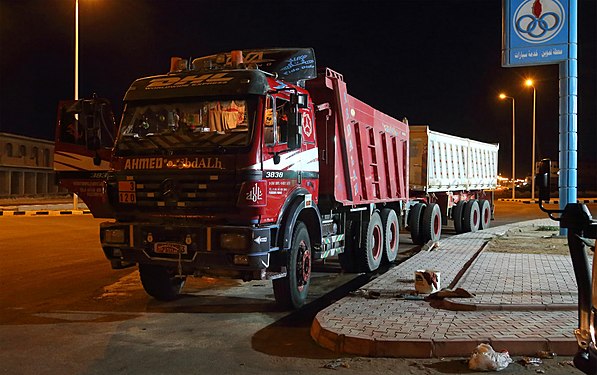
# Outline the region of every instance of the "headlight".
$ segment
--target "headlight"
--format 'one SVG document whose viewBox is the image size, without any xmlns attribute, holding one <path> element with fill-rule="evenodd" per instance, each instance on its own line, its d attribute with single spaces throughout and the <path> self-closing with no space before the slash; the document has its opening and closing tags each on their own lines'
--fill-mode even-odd
<svg viewBox="0 0 597 375">
<path fill-rule="evenodd" d="M 235 250 L 248 250 L 248 238 L 245 234 L 241 233 L 224 233 L 220 235 L 220 246 L 222 249 Z"/>
<path fill-rule="evenodd" d="M 104 231 L 104 242 L 109 243 L 113 243 L 122 244 L 126 242 L 125 239 L 125 230 L 123 229 L 108 229 Z"/>
</svg>

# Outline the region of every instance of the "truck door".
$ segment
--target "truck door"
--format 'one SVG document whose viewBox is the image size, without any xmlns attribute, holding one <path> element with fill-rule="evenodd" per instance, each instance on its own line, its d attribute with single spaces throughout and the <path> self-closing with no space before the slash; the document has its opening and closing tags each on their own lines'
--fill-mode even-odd
<svg viewBox="0 0 597 375">
<path fill-rule="evenodd" d="M 54 160 L 54 170 L 59 184 L 80 197 L 85 203 L 95 217 L 108 218 L 112 217 L 113 213 L 108 201 L 106 190 L 106 178 L 110 163 L 114 141 L 115 122 L 108 100 L 95 98 L 72 101 L 63 101 L 59 103 L 55 137 Z"/>
</svg>

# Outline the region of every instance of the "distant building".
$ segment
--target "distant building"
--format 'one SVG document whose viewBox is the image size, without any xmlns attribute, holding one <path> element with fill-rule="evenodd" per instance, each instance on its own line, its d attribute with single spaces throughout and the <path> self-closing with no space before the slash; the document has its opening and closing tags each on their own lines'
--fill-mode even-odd
<svg viewBox="0 0 597 375">
<path fill-rule="evenodd" d="M 55 184 L 53 161 L 54 143 L 50 141 L 23 136 L 0 132 L 0 197 L 52 195 L 66 192 Z"/>
</svg>

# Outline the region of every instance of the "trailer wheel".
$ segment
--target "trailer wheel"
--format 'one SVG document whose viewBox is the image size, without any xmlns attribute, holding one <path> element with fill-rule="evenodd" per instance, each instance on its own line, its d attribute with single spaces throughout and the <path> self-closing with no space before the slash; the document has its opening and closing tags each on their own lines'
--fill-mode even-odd
<svg viewBox="0 0 597 375">
<path fill-rule="evenodd" d="M 383 228 L 384 248 L 382 261 L 385 263 L 392 263 L 396 258 L 398 253 L 399 243 L 399 224 L 397 215 L 394 209 L 386 208 L 381 211 L 381 217 Z"/>
<path fill-rule="evenodd" d="M 382 222 L 379 213 L 375 212 L 370 218 L 368 223 L 364 228 L 362 238 L 363 241 L 360 254 L 365 272 L 375 271 L 380 266 L 383 253 L 383 231 Z"/>
<path fill-rule="evenodd" d="M 477 200 L 469 200 L 465 205 L 463 211 L 464 211 L 463 220 L 463 228 L 465 232 L 476 232 L 479 228 L 481 219 L 480 214 L 479 204 L 478 204 Z"/>
<path fill-rule="evenodd" d="M 280 305 L 286 308 L 293 308 L 297 309 L 305 304 L 311 279 L 311 268 L 312 252 L 308 230 L 305 224 L 301 221 L 297 221 L 292 238 L 291 248 L 288 255 L 287 270 L 288 273 L 286 277 L 273 280 L 273 289 L 276 302 Z"/>
<path fill-rule="evenodd" d="M 456 233 L 464 233 L 463 222 L 463 212 L 464 206 L 466 202 L 465 202 L 461 200 L 452 208 L 452 217 Z"/>
<path fill-rule="evenodd" d="M 146 293 L 158 300 L 163 301 L 170 301 L 176 299 L 179 295 L 186 281 L 186 277 L 178 277 L 174 268 L 145 264 L 139 264 L 140 278 L 144 289 Z"/>
<path fill-rule="evenodd" d="M 480 209 L 481 218 L 480 225 L 480 229 L 485 230 L 483 229 L 488 229 L 490 226 L 491 217 L 492 213 L 491 206 L 488 200 L 479 200 L 478 202 Z"/>
<path fill-rule="evenodd" d="M 427 205 L 427 206 L 423 214 L 421 224 L 422 228 L 421 231 L 423 243 L 430 241 L 439 241 L 441 234 L 441 209 L 437 203 L 431 203 Z"/>
<path fill-rule="evenodd" d="M 359 252 L 359 225 L 353 221 L 348 221 L 347 226 L 345 240 L 344 251 L 338 255 L 339 262 L 343 271 L 349 273 L 356 273 L 362 271 L 359 260 L 357 256 Z"/>
<path fill-rule="evenodd" d="M 408 223 L 409 229 L 411 233 L 411 238 L 414 244 L 421 245 L 424 243 L 421 231 L 421 222 L 424 209 L 425 211 L 426 204 L 418 202 L 410 208 L 408 219 Z"/>
</svg>

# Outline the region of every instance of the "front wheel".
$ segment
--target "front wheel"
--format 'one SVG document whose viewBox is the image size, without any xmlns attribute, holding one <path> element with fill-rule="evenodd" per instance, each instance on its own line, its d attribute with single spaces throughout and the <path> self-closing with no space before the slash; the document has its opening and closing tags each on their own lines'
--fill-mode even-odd
<svg viewBox="0 0 597 375">
<path fill-rule="evenodd" d="M 463 211 L 463 228 L 464 232 L 475 232 L 479 230 L 481 218 L 480 220 L 480 210 L 479 206 L 478 201 L 473 199 L 466 202 Z"/>
<path fill-rule="evenodd" d="M 440 206 L 436 203 L 429 203 L 426 208 L 423 214 L 421 223 L 422 227 L 421 233 L 422 233 L 423 242 L 425 243 L 429 241 L 438 242 L 441 236 L 441 211 Z"/>
<path fill-rule="evenodd" d="M 399 222 L 395 210 L 388 208 L 384 208 L 381 212 L 381 218 L 384 231 L 383 234 L 384 241 L 383 262 L 390 263 L 396 259 L 398 253 L 399 243 Z"/>
<path fill-rule="evenodd" d="M 452 217 L 455 231 L 459 234 L 465 232 L 463 225 L 463 214 L 464 206 L 466 202 L 461 200 L 460 199 L 452 208 Z"/>
<path fill-rule="evenodd" d="M 489 201 L 487 200 L 479 200 L 478 202 L 479 204 L 481 216 L 480 227 L 481 230 L 487 229 L 490 227 L 491 215 L 491 205 Z"/>
<path fill-rule="evenodd" d="M 286 308 L 293 308 L 297 309 L 301 307 L 305 304 L 310 283 L 312 253 L 309 234 L 306 226 L 302 221 L 297 221 L 293 233 L 291 247 L 289 251 L 287 263 L 287 276 L 273 280 L 273 286 L 274 296 L 278 304 Z"/>
<path fill-rule="evenodd" d="M 377 270 L 381 263 L 383 251 L 383 232 L 382 221 L 379 213 L 375 212 L 371 216 L 368 223 L 366 223 L 363 227 L 361 250 L 361 254 L 360 254 L 364 270 L 367 272 L 371 272 Z"/>
<path fill-rule="evenodd" d="M 180 276 L 176 275 L 175 268 L 145 264 L 139 264 L 140 278 L 144 289 L 146 293 L 158 300 L 163 301 L 170 301 L 176 299 L 179 295 L 186 281 L 186 276 Z"/>
<path fill-rule="evenodd" d="M 410 211 L 408 217 L 408 223 L 409 229 L 411 233 L 411 237 L 413 244 L 420 245 L 424 245 L 421 223 L 424 211 L 427 205 L 418 201 L 417 203 L 410 208 Z"/>
</svg>

